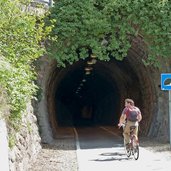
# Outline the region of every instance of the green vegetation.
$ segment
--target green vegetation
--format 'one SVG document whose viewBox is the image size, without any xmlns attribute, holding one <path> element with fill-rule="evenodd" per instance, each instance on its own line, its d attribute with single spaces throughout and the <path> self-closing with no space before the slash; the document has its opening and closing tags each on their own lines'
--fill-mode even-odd
<svg viewBox="0 0 171 171">
<path fill-rule="evenodd" d="M 9 107 L 7 101 L 7 94 L 5 90 L 4 91 L 3 87 L 0 86 L 0 119 L 5 118 L 7 118 L 9 114 Z"/>
<path fill-rule="evenodd" d="M 8 138 L 9 140 L 8 139 L 9 143 L 7 144 L 9 144 L 9 148 L 13 148 L 15 145 L 16 139 L 15 134 L 10 134 Z"/>
<path fill-rule="evenodd" d="M 43 45 L 45 39 L 47 35 L 50 30 L 50 27 L 44 27 L 44 14 L 39 15 L 29 10 L 27 1 L 23 4 L 21 0 L 0 0 L 0 63 L 0 83 L 1 87 L 0 91 L 4 90 L 7 94 L 6 97 L 8 104 L 10 113 L 7 119 L 9 123 L 11 128 L 17 130 L 20 128 L 20 123 L 22 116 L 23 112 L 25 111 L 27 102 L 32 99 L 37 89 L 37 87 L 34 82 L 36 78 L 36 74 L 34 68 L 33 62 L 38 58 L 45 53 L 45 49 Z M 14 140 L 14 138 L 11 139 Z"/>
<path fill-rule="evenodd" d="M 58 1 L 56 0 L 54 6 L 51 10 L 51 14 L 47 20 L 47 24 L 53 22 L 55 25 L 51 34 L 51 40 L 48 41 L 48 50 L 50 55 L 54 58 L 56 58 L 59 64 L 65 66 L 66 62 L 71 63 L 77 61 L 81 58 L 86 58 L 91 53 L 96 54 L 99 60 L 109 60 L 111 56 L 121 61 L 126 56 L 133 40 L 139 36 L 143 37 L 143 47 L 148 55 L 147 59 L 141 59 L 147 64 L 159 65 L 158 58 L 167 58 L 171 56 L 171 1 L 167 0 L 94 0 L 88 0 L 84 1 L 76 0 L 66 0 Z"/>
</svg>

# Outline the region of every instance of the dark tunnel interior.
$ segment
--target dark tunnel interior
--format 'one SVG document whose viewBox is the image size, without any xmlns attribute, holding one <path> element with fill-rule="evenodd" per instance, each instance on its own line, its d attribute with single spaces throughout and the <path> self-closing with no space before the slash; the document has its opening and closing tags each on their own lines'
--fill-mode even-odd
<svg viewBox="0 0 171 171">
<path fill-rule="evenodd" d="M 113 79 L 101 67 L 101 73 L 98 69 L 98 63 L 94 68 L 91 74 L 86 75 L 84 71 L 84 62 L 83 62 L 72 68 L 61 81 L 56 92 L 55 100 L 56 102 L 57 115 L 58 125 L 68 125 L 81 126 L 92 125 L 90 126 L 97 125 L 115 125 L 118 121 L 118 115 L 120 112 L 120 96 L 119 91 L 117 85 Z"/>
</svg>

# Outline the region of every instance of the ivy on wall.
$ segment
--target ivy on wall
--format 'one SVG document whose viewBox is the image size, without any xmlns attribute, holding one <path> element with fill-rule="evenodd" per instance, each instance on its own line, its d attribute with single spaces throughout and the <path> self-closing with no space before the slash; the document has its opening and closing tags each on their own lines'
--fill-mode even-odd
<svg viewBox="0 0 171 171">
<path fill-rule="evenodd" d="M 83 1 L 77 0 L 66 0 L 58 1 L 56 0 L 53 7 L 51 9 L 51 13 L 48 17 L 46 23 L 49 24 L 53 23 L 55 26 L 51 33 L 51 37 L 47 43 L 49 55 L 57 60 L 60 65 L 65 66 L 66 62 L 71 64 L 81 58 L 84 59 L 91 53 L 96 54 L 99 60 L 109 60 L 111 56 L 121 61 L 126 56 L 131 46 L 132 40 L 139 36 L 143 37 L 143 47 L 148 55 L 147 59 L 143 62 L 147 64 L 159 65 L 158 58 L 169 58 L 171 55 L 171 1 L 167 0 L 90 0 Z"/>
</svg>

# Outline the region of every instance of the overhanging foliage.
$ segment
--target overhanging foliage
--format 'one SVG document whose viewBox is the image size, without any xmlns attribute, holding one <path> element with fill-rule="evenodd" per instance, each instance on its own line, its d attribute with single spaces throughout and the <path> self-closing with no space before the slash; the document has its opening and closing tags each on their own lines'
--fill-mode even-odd
<svg viewBox="0 0 171 171">
<path fill-rule="evenodd" d="M 131 45 L 132 40 L 141 35 L 143 38 L 143 43 L 149 58 L 145 62 L 148 64 L 158 65 L 158 57 L 169 58 L 171 55 L 171 1 L 167 0 L 94 0 L 64 0 L 58 1 L 56 0 L 48 19 L 47 24 L 53 23 L 55 26 L 51 34 L 51 38 L 48 42 L 48 49 L 50 57 L 56 58 L 59 64 L 65 66 L 66 62 L 72 63 L 79 60 L 81 58 L 86 58 L 91 52 L 97 55 L 98 59 L 103 60 L 109 60 L 111 56 L 121 61 L 126 56 Z"/>
</svg>

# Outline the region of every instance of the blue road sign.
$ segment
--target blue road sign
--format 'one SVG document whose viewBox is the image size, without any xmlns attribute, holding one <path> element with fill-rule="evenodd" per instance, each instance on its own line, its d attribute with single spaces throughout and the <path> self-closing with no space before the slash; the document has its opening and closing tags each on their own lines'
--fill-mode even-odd
<svg viewBox="0 0 171 171">
<path fill-rule="evenodd" d="M 171 90 L 171 73 L 162 73 L 161 76 L 161 90 Z"/>
</svg>

